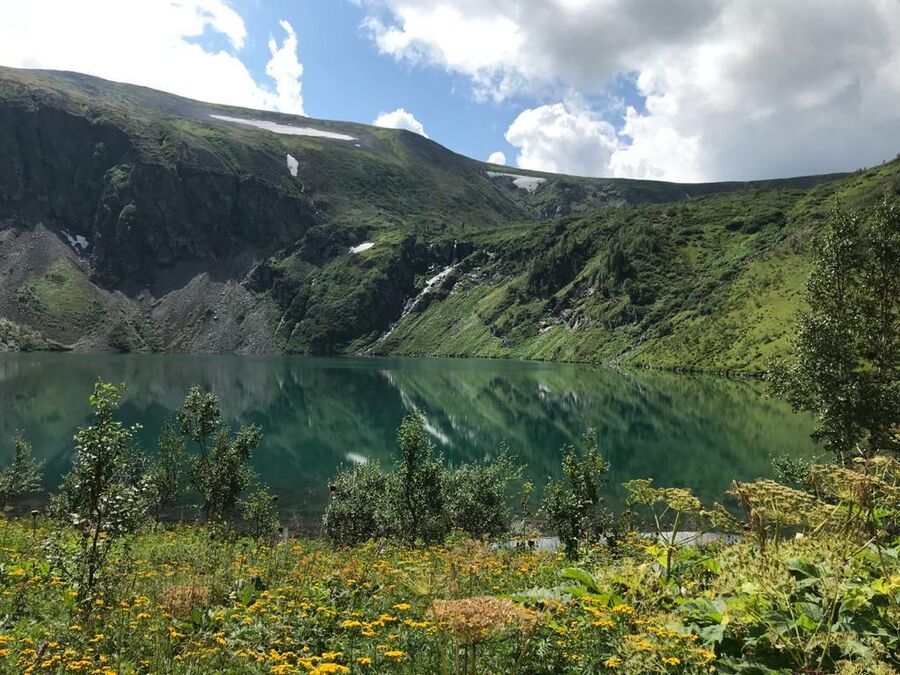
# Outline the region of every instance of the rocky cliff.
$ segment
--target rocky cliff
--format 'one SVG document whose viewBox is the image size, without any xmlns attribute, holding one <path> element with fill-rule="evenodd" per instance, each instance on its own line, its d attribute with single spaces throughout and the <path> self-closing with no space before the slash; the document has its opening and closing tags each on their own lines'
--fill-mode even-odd
<svg viewBox="0 0 900 675">
<path fill-rule="evenodd" d="M 745 183 L 679 184 L 557 176 L 488 165 L 461 156 L 410 132 L 211 105 L 77 74 L 0 68 L 0 345 L 6 349 L 138 350 L 331 353 L 354 352 L 509 356 L 587 360 L 713 361 L 728 349 L 729 321 L 753 321 L 750 304 L 763 302 L 784 322 L 798 305 L 804 246 L 829 200 L 842 191 L 857 199 L 897 184 L 895 164 L 865 173 Z M 783 347 L 783 326 L 778 335 L 759 335 L 717 365 L 751 366 L 767 351 Z M 683 346 L 707 333 L 716 339 L 690 359 Z M 756 287 L 769 266 L 774 271 L 765 293 Z"/>
</svg>

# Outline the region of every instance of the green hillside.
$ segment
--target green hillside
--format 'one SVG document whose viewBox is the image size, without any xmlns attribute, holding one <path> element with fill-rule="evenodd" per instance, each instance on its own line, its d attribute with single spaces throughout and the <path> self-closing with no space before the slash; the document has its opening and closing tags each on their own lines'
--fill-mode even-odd
<svg viewBox="0 0 900 675">
<path fill-rule="evenodd" d="M 205 352 L 390 353 L 619 362 L 654 366 L 738 370 L 757 370 L 768 356 L 786 350 L 793 316 L 800 305 L 808 254 L 819 222 L 835 196 L 857 204 L 900 185 L 900 163 L 893 162 L 866 172 L 746 183 L 681 184 L 615 179 L 591 179 L 509 169 L 468 159 L 410 132 L 200 103 L 143 88 L 70 73 L 0 68 L 0 279 L 0 349 L 63 347 L 81 350 L 155 350 Z"/>
</svg>

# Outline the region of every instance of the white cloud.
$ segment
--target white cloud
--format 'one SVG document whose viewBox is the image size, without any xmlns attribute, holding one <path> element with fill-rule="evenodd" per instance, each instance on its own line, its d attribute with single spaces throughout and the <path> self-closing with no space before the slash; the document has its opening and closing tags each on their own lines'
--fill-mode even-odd
<svg viewBox="0 0 900 675">
<path fill-rule="evenodd" d="M 373 122 L 375 126 L 398 129 L 404 129 L 418 134 L 428 138 L 423 125 L 413 115 L 401 107 L 389 112 L 381 112 Z"/>
<path fill-rule="evenodd" d="M 487 160 L 488 163 L 503 165 L 507 162 L 505 154 L 501 151 L 496 151 L 491 153 Z"/>
<path fill-rule="evenodd" d="M 572 102 L 559 103 L 523 110 L 506 131 L 506 140 L 518 150 L 516 165 L 521 168 L 579 175 L 600 175 L 607 172 L 612 154 L 616 151 L 619 141 L 612 125 L 595 117 L 590 110 Z"/>
<path fill-rule="evenodd" d="M 663 0 L 369 0 L 369 29 L 380 51 L 411 63 L 435 66 L 469 77 L 476 97 L 500 100 L 530 95 L 549 105 L 531 105 L 507 132 L 517 140 L 521 163 L 546 162 L 540 168 L 589 166 L 597 174 L 688 180 L 741 179 L 851 169 L 893 157 L 900 147 L 900 5 L 896 0 L 699 0 L 676 3 Z M 610 84 L 619 77 L 634 78 L 644 107 L 600 107 L 594 114 L 555 107 L 575 90 L 584 98 L 610 94 Z M 583 134 L 584 146 L 596 148 L 596 159 L 567 157 L 575 143 L 552 143 L 545 129 L 562 127 L 571 135 Z M 614 144 L 597 123 L 602 116 L 622 132 Z M 540 126 L 533 125 L 536 115 L 544 120 Z"/>
<path fill-rule="evenodd" d="M 300 84 L 302 67 L 297 57 L 297 37 L 287 21 L 279 22 L 286 36 L 280 46 L 274 37 L 270 41 L 271 59 L 266 67 L 266 74 L 273 80 L 274 86 L 256 81 L 236 52 L 244 48 L 247 33 L 243 18 L 222 0 L 84 0 L 30 0 L 26 2 L 0 2 L 0 64 L 16 67 L 62 69 L 82 72 L 117 81 L 144 85 L 200 100 L 303 114 Z M 193 40 L 210 31 L 227 39 L 230 50 L 207 51 Z"/>
<path fill-rule="evenodd" d="M 303 114 L 303 104 L 301 92 L 301 77 L 303 73 L 303 67 L 298 58 L 297 49 L 297 36 L 291 24 L 285 20 L 280 20 L 279 24 L 287 36 L 280 47 L 274 37 L 270 38 L 268 44 L 271 56 L 264 72 L 276 83 L 276 96 L 275 109 L 282 111 Z"/>
</svg>

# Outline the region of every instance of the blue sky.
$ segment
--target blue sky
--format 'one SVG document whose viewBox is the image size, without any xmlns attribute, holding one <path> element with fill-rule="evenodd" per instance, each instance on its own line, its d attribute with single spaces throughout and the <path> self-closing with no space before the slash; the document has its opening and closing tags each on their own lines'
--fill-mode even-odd
<svg viewBox="0 0 900 675">
<path fill-rule="evenodd" d="M 900 150 L 900 3 L 893 0 L 617 0 L 82 0 L 7 0 L 0 4 L 0 65 L 71 70 L 160 89 L 201 100 L 342 120 L 380 124 L 418 131 L 456 151 L 483 160 L 499 150 L 508 166 L 583 175 L 646 178 L 689 182 L 769 178 L 859 169 L 893 158 Z"/>
<path fill-rule="evenodd" d="M 291 0 L 287 2 L 259 2 L 255 0 L 235 0 L 231 4 L 245 20 L 249 38 L 241 53 L 241 58 L 258 80 L 265 80 L 265 67 L 270 55 L 267 45 L 270 34 L 279 35 L 279 19 L 289 20 L 297 33 L 299 58 L 303 65 L 303 89 L 304 111 L 309 117 L 371 123 L 380 114 L 402 108 L 411 113 L 422 123 L 429 137 L 457 152 L 484 160 L 494 151 L 502 151 L 511 158 L 516 150 L 505 141 L 504 134 L 523 106 L 536 100 L 528 96 L 500 102 L 476 99 L 466 77 L 432 66 L 421 67 L 399 61 L 380 53 L 363 25 L 367 13 L 363 7 L 347 0 Z M 228 41 L 209 29 L 198 41 L 210 50 L 229 49 Z"/>
</svg>

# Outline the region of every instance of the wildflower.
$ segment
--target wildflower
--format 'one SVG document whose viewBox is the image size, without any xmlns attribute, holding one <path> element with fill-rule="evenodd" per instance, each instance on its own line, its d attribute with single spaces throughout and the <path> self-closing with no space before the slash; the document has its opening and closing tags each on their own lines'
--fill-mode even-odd
<svg viewBox="0 0 900 675">
<path fill-rule="evenodd" d="M 681 660 L 677 657 L 668 657 L 663 659 L 663 663 L 666 665 L 671 665 L 676 666 L 680 664 Z"/>
<path fill-rule="evenodd" d="M 626 604 L 618 604 L 611 609 L 615 613 L 630 614 L 634 613 L 634 608 Z"/>
<path fill-rule="evenodd" d="M 715 653 L 711 650 L 704 648 L 698 648 L 691 650 L 703 659 L 707 661 L 713 661 L 716 657 Z"/>
<path fill-rule="evenodd" d="M 393 609 L 400 611 L 406 611 L 410 609 L 411 605 L 408 603 L 398 603 L 394 605 L 393 604 Z"/>
<path fill-rule="evenodd" d="M 357 663 L 361 665 L 369 665 L 372 663 L 372 659 L 369 657 L 364 657 L 358 657 L 356 660 Z"/>
<path fill-rule="evenodd" d="M 615 669 L 620 665 L 621 661 L 618 657 L 612 656 L 614 657 L 610 657 L 604 661 L 604 666 L 608 668 Z"/>
<path fill-rule="evenodd" d="M 392 650 L 384 652 L 384 656 L 389 658 L 400 659 L 405 656 L 405 652 L 401 650 Z"/>
</svg>

